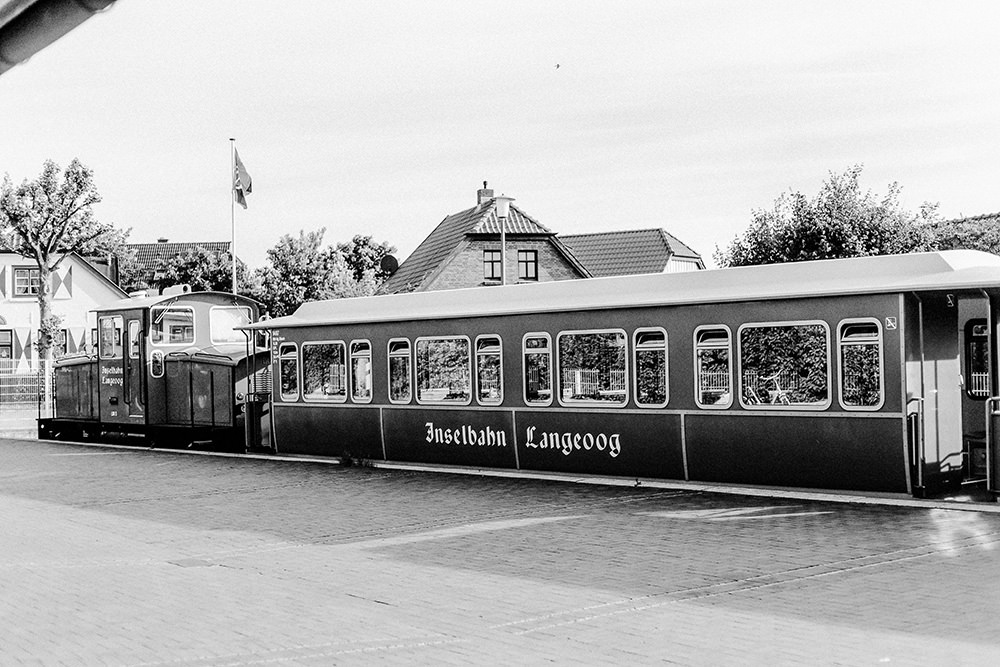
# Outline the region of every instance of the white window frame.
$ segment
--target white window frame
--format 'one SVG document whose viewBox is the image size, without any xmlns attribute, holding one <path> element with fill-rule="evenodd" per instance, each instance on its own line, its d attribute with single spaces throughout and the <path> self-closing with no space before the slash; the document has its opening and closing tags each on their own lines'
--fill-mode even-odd
<svg viewBox="0 0 1000 667">
<path fill-rule="evenodd" d="M 840 321 L 837 326 L 837 368 L 838 402 L 841 408 L 847 411 L 854 411 L 871 412 L 880 410 L 885 402 L 885 374 L 884 351 L 884 336 L 880 320 L 876 318 L 848 318 Z M 858 406 L 845 404 L 843 395 L 844 383 L 842 357 L 842 349 L 845 344 L 842 337 L 844 328 L 853 324 L 874 324 L 878 333 L 877 342 L 879 357 L 879 402 L 873 406 Z M 856 345 L 873 344 L 872 342 L 850 342 L 845 345 Z"/>
<path fill-rule="evenodd" d="M 275 375 L 278 385 L 278 395 L 281 401 L 287 403 L 297 402 L 303 392 L 302 381 L 302 359 L 299 353 L 299 344 L 292 342 L 283 342 L 278 345 L 277 366 Z M 294 358 L 296 365 L 296 391 L 294 395 L 286 394 L 282 386 L 282 362 L 288 358 Z M 290 347 L 293 351 L 286 356 L 282 351 L 285 347 Z"/>
<path fill-rule="evenodd" d="M 628 347 L 628 334 L 624 329 L 616 328 L 609 329 L 595 329 L 567 330 L 559 331 L 556 336 L 555 353 L 555 374 L 559 381 L 559 386 L 552 389 L 558 392 L 558 403 L 564 407 L 575 407 L 580 406 L 614 408 L 618 409 L 626 407 L 629 402 L 629 384 L 630 370 Z M 624 393 L 624 400 L 620 402 L 615 402 L 585 399 L 564 399 L 562 389 L 562 372 L 560 354 L 560 338 L 567 335 L 591 335 L 593 334 L 621 334 L 625 351 L 624 358 L 625 372 Z"/>
<path fill-rule="evenodd" d="M 722 410 L 729 409 L 733 404 L 733 398 L 737 380 L 734 376 L 733 362 L 734 358 L 733 344 L 734 340 L 731 328 L 727 325 L 721 324 L 698 325 L 695 329 L 692 337 L 693 349 L 694 378 L 694 397 L 695 403 L 700 409 L 715 410 Z M 724 330 L 727 335 L 728 369 L 729 383 L 729 400 L 724 403 L 707 404 L 701 402 L 702 390 L 700 381 L 701 367 L 698 353 L 700 348 L 698 342 L 699 334 L 704 331 L 712 331 L 714 330 Z M 722 349 L 707 347 L 703 349 Z"/>
<path fill-rule="evenodd" d="M 832 362 L 833 352 L 830 327 L 826 321 L 820 320 L 790 320 L 786 321 L 750 322 L 742 324 L 737 331 L 736 341 L 738 394 L 741 407 L 748 410 L 812 411 L 823 411 L 829 409 L 833 402 L 832 373 Z M 826 342 L 826 398 L 825 402 L 802 405 L 786 405 L 779 403 L 748 404 L 743 397 L 742 350 L 742 335 L 743 331 L 750 328 L 810 326 L 814 325 L 822 326 L 825 332 Z"/>
<path fill-rule="evenodd" d="M 410 404 L 414 397 L 414 370 L 413 347 L 408 338 L 391 338 L 387 343 L 386 349 L 387 353 L 387 394 L 389 402 L 393 404 L 403 405 Z M 392 358 L 407 358 L 407 364 L 408 396 L 406 400 L 394 399 L 392 395 Z M 406 353 L 392 352 L 393 343 L 406 343 Z"/>
<path fill-rule="evenodd" d="M 473 350 L 472 343 L 469 337 L 465 335 L 441 335 L 439 336 L 423 336 L 415 338 L 413 347 L 415 384 L 413 389 L 417 404 L 426 405 L 467 406 L 471 404 L 473 394 L 475 390 L 472 363 Z M 419 359 L 418 347 L 421 341 L 445 341 L 448 340 L 463 340 L 467 343 L 469 352 L 466 361 L 469 380 L 468 393 L 468 399 L 463 401 L 434 400 L 420 399 L 420 388 L 415 386 L 419 379 L 419 370 L 417 366 Z"/>
<path fill-rule="evenodd" d="M 36 267 L 20 266 L 12 267 L 13 279 L 13 286 L 12 293 L 15 298 L 26 298 L 37 297 L 40 291 L 41 278 L 40 273 L 40 269 Z M 19 292 L 19 282 L 23 283 L 25 291 Z M 19 274 L 26 273 L 25 279 L 19 280 Z"/>
<path fill-rule="evenodd" d="M 355 339 L 350 342 L 348 349 L 348 391 L 352 403 L 367 404 L 372 402 L 374 391 L 374 377 L 372 345 L 370 339 Z M 354 371 L 354 360 L 357 358 L 367 358 L 369 367 L 368 372 L 369 385 L 367 398 L 356 396 L 356 379 Z M 362 344 L 367 346 L 367 354 L 354 354 L 354 346 L 357 344 Z"/>
<path fill-rule="evenodd" d="M 151 306 L 150 310 L 149 335 L 150 342 L 157 347 L 188 347 L 196 344 L 198 339 L 197 320 L 195 310 L 192 306 L 169 305 L 165 306 Z M 169 343 L 171 342 L 156 342 L 153 334 L 155 317 L 153 312 L 161 310 L 189 311 L 191 315 L 192 339 L 187 342 Z M 168 332 L 164 332 L 168 341 L 170 337 Z"/>
<path fill-rule="evenodd" d="M 632 377 L 633 395 L 636 406 L 643 409 L 655 409 L 665 407 L 669 402 L 670 397 L 669 376 L 669 337 L 664 327 L 640 327 L 633 332 L 632 345 L 632 366 L 633 370 Z M 661 403 L 655 404 L 639 403 L 639 389 L 638 354 L 640 350 L 637 342 L 640 334 L 653 332 L 663 334 L 664 370 L 664 378 L 665 400 Z"/>
<path fill-rule="evenodd" d="M 503 344 L 502 337 L 498 334 L 483 334 L 476 337 L 474 348 L 474 360 L 475 380 L 474 384 L 475 396 L 477 404 L 487 406 L 493 406 L 502 405 L 504 398 L 503 352 Z M 479 365 L 480 356 L 479 345 L 483 339 L 494 339 L 497 341 L 499 350 L 499 372 L 498 376 L 499 388 L 499 400 L 481 400 Z"/>
<path fill-rule="evenodd" d="M 351 390 L 350 385 L 349 369 L 350 363 L 349 356 L 349 349 L 344 340 L 321 340 L 313 341 L 302 342 L 299 357 L 300 392 L 303 401 L 321 403 L 345 403 Z M 310 396 L 305 390 L 304 382 L 306 375 L 305 362 L 306 348 L 321 345 L 340 345 L 345 368 L 344 377 L 344 393 L 343 397 L 334 395 Z"/>
<path fill-rule="evenodd" d="M 124 329 L 124 319 L 122 315 L 109 315 L 98 318 L 98 327 L 99 339 L 98 348 L 99 358 L 103 360 L 108 360 L 123 359 L 126 353 L 123 337 Z M 112 355 L 104 355 L 103 337 L 100 336 L 103 331 L 103 322 L 110 320 L 112 323 L 112 334 L 114 337 L 112 341 Z M 114 353 L 115 346 L 120 350 L 119 354 Z"/>
<path fill-rule="evenodd" d="M 551 335 L 546 332 L 528 332 L 522 338 L 522 353 L 521 357 L 522 365 L 521 381 L 522 387 L 522 398 L 527 406 L 541 407 L 553 405 L 553 394 L 557 391 L 553 380 L 553 371 L 555 364 Z M 540 348 L 526 348 L 526 340 L 534 338 L 545 338 L 547 345 L 543 352 L 548 354 L 549 359 L 548 370 L 549 397 L 547 401 L 529 400 L 527 396 L 527 386 L 526 375 L 527 369 L 526 358 L 528 354 L 540 354 Z"/>
</svg>

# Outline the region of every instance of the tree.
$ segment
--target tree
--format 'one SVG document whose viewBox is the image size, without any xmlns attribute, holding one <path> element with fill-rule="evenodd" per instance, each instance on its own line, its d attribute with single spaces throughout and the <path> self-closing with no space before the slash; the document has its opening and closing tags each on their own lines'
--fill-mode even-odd
<svg viewBox="0 0 1000 667">
<path fill-rule="evenodd" d="M 372 295 L 378 285 L 372 269 L 366 269 L 358 280 L 355 271 L 336 248 L 321 247 L 326 228 L 313 232 L 300 231 L 298 237 L 284 235 L 275 246 L 267 251 L 269 265 L 260 269 L 255 273 L 257 288 L 253 296 L 263 303 L 272 317 L 290 314 L 306 301 Z"/>
<path fill-rule="evenodd" d="M 232 255 L 228 252 L 215 252 L 199 246 L 166 259 L 159 259 L 151 286 L 161 289 L 178 284 L 190 284 L 192 291 L 209 291 L 232 292 Z M 237 258 L 237 279 L 242 292 L 253 292 L 253 287 L 248 285 L 246 265 Z"/>
<path fill-rule="evenodd" d="M 16 187 L 6 175 L 0 190 L 0 244 L 22 256 L 34 260 L 38 268 L 37 299 L 41 316 L 37 346 L 40 359 L 50 359 L 54 340 L 60 325 L 60 318 L 52 312 L 52 276 L 69 254 L 90 255 L 109 255 L 117 252 L 124 246 L 128 233 L 96 219 L 91 207 L 101 201 L 91 170 L 74 159 L 60 176 L 60 167 L 50 159 L 46 161 L 39 177 L 32 181 L 26 180 Z"/>
<path fill-rule="evenodd" d="M 997 224 L 999 216 L 993 215 L 955 220 L 935 220 L 929 223 L 928 227 L 934 236 L 937 249 L 941 250 L 956 249 L 974 249 L 1000 255 L 1000 228 Z"/>
<path fill-rule="evenodd" d="M 902 208 L 899 201 L 900 185 L 892 183 L 883 197 L 879 198 L 870 191 L 863 191 L 860 184 L 861 166 L 857 164 L 840 174 L 831 172 L 816 196 L 811 199 L 799 192 L 781 195 L 775 202 L 773 210 L 757 210 L 753 212 L 751 223 L 741 237 L 736 237 L 724 252 L 717 247 L 713 257 L 718 265 L 726 267 L 874 255 L 895 254 L 928 250 L 934 247 L 933 236 L 925 223 L 936 218 L 936 205 L 924 204 L 918 214 L 909 213 Z"/>
<path fill-rule="evenodd" d="M 352 269 L 355 281 L 362 281 L 366 272 L 372 271 L 376 281 L 380 284 L 386 280 L 391 274 L 381 269 L 381 258 L 396 252 L 396 248 L 385 242 L 376 245 L 370 235 L 355 235 L 350 242 L 337 243 L 336 249 L 343 256 L 347 264 Z"/>
</svg>

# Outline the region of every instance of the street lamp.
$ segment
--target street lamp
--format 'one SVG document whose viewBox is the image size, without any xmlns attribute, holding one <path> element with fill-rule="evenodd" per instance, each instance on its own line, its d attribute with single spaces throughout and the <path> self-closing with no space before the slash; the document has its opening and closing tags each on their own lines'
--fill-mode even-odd
<svg viewBox="0 0 1000 667">
<path fill-rule="evenodd" d="M 500 195 L 494 199 L 496 206 L 496 211 L 500 228 L 501 256 L 501 284 L 506 285 L 506 236 L 505 231 L 506 223 L 509 212 L 510 203 L 515 199 L 504 195 Z"/>
</svg>

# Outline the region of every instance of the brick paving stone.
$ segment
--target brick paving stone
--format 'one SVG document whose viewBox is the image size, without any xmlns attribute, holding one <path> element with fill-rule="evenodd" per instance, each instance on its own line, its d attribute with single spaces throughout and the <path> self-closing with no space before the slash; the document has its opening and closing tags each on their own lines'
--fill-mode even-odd
<svg viewBox="0 0 1000 667">
<path fill-rule="evenodd" d="M 806 664 L 986 664 L 1000 660 L 1000 515 L 983 512 L 841 504 L 643 488 L 590 486 L 531 479 L 480 477 L 92 447 L 0 439 L 0 664 L 161 666 L 383 664 L 678 664 L 687 665 Z"/>
</svg>

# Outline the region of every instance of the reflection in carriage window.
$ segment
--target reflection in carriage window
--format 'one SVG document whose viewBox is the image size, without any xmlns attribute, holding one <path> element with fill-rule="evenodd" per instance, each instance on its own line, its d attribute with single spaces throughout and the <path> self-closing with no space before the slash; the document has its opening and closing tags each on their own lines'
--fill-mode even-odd
<svg viewBox="0 0 1000 667">
<path fill-rule="evenodd" d="M 303 345 L 302 352 L 303 374 L 303 397 L 307 400 L 324 400 L 345 401 L 347 396 L 346 357 L 346 350 L 343 342 L 330 342 L 328 343 L 308 343 Z"/>
<path fill-rule="evenodd" d="M 558 335 L 559 355 L 560 401 L 568 403 L 601 403 L 624 404 L 627 400 L 626 340 L 625 331 L 599 331 L 595 332 L 563 332 Z"/>
<path fill-rule="evenodd" d="M 410 342 L 405 339 L 394 339 L 389 341 L 388 348 L 389 376 L 389 398 L 391 403 L 408 403 L 411 399 L 411 373 Z"/>
<path fill-rule="evenodd" d="M 296 400 L 298 397 L 298 363 L 296 346 L 293 344 L 282 344 L 279 349 L 278 359 L 280 383 L 280 394 L 282 399 L 288 401 Z"/>
<path fill-rule="evenodd" d="M 501 342 L 498 336 L 481 336 L 476 342 L 477 396 L 477 400 L 480 404 L 489 405 L 496 405 L 502 403 L 502 379 Z"/>
<path fill-rule="evenodd" d="M 636 331 L 634 335 L 635 401 L 637 405 L 644 407 L 661 407 L 667 405 L 667 342 L 665 330 L 660 329 L 642 329 Z"/>
<path fill-rule="evenodd" d="M 845 322 L 840 325 L 839 336 L 839 363 L 841 402 L 845 408 L 853 408 L 870 409 L 880 407 L 883 401 L 882 350 L 880 327 L 877 322 Z"/>
<path fill-rule="evenodd" d="M 418 339 L 416 343 L 417 398 L 419 403 L 457 403 L 468 404 L 471 400 L 471 371 L 470 346 L 468 338 L 450 337 L 428 339 Z"/>
<path fill-rule="evenodd" d="M 786 324 L 757 324 L 744 326 L 739 332 L 739 346 L 741 377 L 741 402 L 746 406 L 766 405 L 770 407 L 799 406 L 824 407 L 829 404 L 829 353 L 828 330 L 824 322 Z"/>
<path fill-rule="evenodd" d="M 352 400 L 356 402 L 370 402 L 372 398 L 371 345 L 366 341 L 352 341 L 351 346 L 351 374 Z"/>
<path fill-rule="evenodd" d="M 523 341 L 524 379 L 524 399 L 527 404 L 540 405 L 549 405 L 552 399 L 551 362 L 551 351 L 549 334 L 527 334 Z"/>
<path fill-rule="evenodd" d="M 243 332 L 235 328 L 247 325 L 251 322 L 251 312 L 248 307 L 243 306 L 239 307 L 213 307 L 210 312 L 210 334 L 212 343 L 237 343 L 246 344 L 247 338 Z"/>
<path fill-rule="evenodd" d="M 117 359 L 123 356 L 122 336 L 123 320 L 121 316 L 99 318 L 100 357 L 103 359 Z"/>
<path fill-rule="evenodd" d="M 151 341 L 155 344 L 189 344 L 194 342 L 194 309 L 183 307 L 153 307 L 150 311 L 151 322 L 150 329 Z"/>
<path fill-rule="evenodd" d="M 695 339 L 696 379 L 697 387 L 696 400 L 700 407 L 728 408 L 732 403 L 732 375 L 730 330 L 724 327 L 703 327 L 696 330 Z"/>
<path fill-rule="evenodd" d="M 989 398 L 991 389 L 990 387 L 989 330 L 985 319 L 977 319 L 968 322 L 965 329 L 965 370 L 966 392 L 971 398 L 980 399 Z"/>
</svg>

